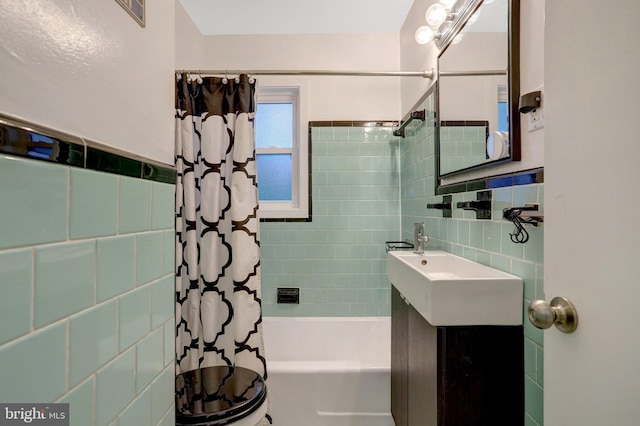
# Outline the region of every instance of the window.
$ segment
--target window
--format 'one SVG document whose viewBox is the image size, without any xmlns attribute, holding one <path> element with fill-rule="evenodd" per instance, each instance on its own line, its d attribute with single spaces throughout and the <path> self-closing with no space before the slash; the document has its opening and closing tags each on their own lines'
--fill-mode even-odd
<svg viewBox="0 0 640 426">
<path fill-rule="evenodd" d="M 508 93 L 506 85 L 498 85 L 498 131 L 508 132 L 509 130 L 508 116 L 509 112 L 508 107 Z"/>
<path fill-rule="evenodd" d="M 261 218 L 270 219 L 308 218 L 309 213 L 308 145 L 300 126 L 301 121 L 299 88 L 263 87 L 258 91 L 258 104 L 255 123 L 256 155 Z"/>
</svg>

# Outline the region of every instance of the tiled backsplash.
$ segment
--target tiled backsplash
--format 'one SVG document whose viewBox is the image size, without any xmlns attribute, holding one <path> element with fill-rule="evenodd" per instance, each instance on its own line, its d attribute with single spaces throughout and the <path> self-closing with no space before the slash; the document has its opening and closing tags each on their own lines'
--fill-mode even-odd
<svg viewBox="0 0 640 426">
<path fill-rule="evenodd" d="M 400 229 L 399 192 L 399 140 L 392 135 L 393 126 L 350 126 L 341 125 L 328 127 L 328 123 L 316 123 L 312 128 L 312 222 L 261 222 L 261 236 L 263 307 L 265 316 L 370 316 L 390 314 L 390 288 L 386 277 L 384 241 L 397 240 Z M 276 287 L 300 287 L 300 305 L 276 304 Z"/>
<path fill-rule="evenodd" d="M 502 208 L 520 206 L 526 203 L 539 203 L 544 211 L 544 184 L 534 184 L 493 189 L 493 211 L 491 220 L 476 220 L 474 212 L 455 208 L 457 202 L 477 199 L 475 191 L 453 193 L 453 218 L 443 218 L 440 210 L 426 210 L 426 203 L 442 202 L 442 196 L 435 194 L 435 139 L 433 121 L 427 120 L 418 127 L 409 132 L 401 142 L 402 162 L 401 176 L 402 188 L 402 238 L 410 241 L 413 237 L 413 222 L 425 222 L 425 233 L 431 238 L 425 249 L 441 249 L 518 276 L 524 279 L 523 316 L 526 320 L 526 304 L 532 299 L 544 299 L 543 288 L 543 248 L 544 228 L 527 228 L 531 238 L 526 244 L 513 244 L 508 234 L 513 231 L 514 225 L 502 219 Z M 543 379 L 543 333 L 524 320 L 525 342 L 525 426 L 543 425 Z M 427 99 L 422 107 L 432 111 L 434 107 L 432 96 Z"/>
<path fill-rule="evenodd" d="M 30 403 L 69 402 L 71 425 L 174 425 L 174 369 L 174 185 L 46 162 L 0 154 L 0 287 L 0 364 L 4 365 L 0 397 L 1 402 Z"/>
</svg>

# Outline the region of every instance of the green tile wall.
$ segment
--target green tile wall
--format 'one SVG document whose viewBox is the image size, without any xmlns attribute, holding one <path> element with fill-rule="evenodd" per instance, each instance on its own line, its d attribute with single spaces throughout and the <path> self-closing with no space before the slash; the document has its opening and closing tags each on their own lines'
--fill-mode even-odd
<svg viewBox="0 0 640 426">
<path fill-rule="evenodd" d="M 425 222 L 425 233 L 431 238 L 426 248 L 444 250 L 519 276 L 524 279 L 523 312 L 526 319 L 526 304 L 533 299 L 544 299 L 543 288 L 543 250 L 544 228 L 527 228 L 531 239 L 525 244 L 512 244 L 508 235 L 514 226 L 500 218 L 503 207 L 539 202 L 544 211 L 543 188 L 542 184 L 493 189 L 493 219 L 489 221 L 475 219 L 475 213 L 453 208 L 453 218 L 444 219 L 439 210 L 426 210 L 426 203 L 441 202 L 442 196 L 435 196 L 435 169 L 429 165 L 435 164 L 435 143 L 433 122 L 427 119 L 423 124 L 409 132 L 401 145 L 402 239 L 409 240 L 413 239 L 413 222 Z M 542 379 L 543 333 L 524 320 L 525 344 L 525 425 L 538 426 L 543 425 L 543 383 Z M 476 200 L 475 192 L 453 194 L 453 206 L 459 201 Z M 429 112 L 434 110 L 432 95 L 423 105 Z"/>
<path fill-rule="evenodd" d="M 392 128 L 380 126 L 376 127 L 312 127 L 312 222 L 262 222 L 261 227 L 261 256 L 264 315 L 269 316 L 373 316 L 390 314 L 390 292 L 385 269 L 385 241 L 398 239 L 400 230 L 399 189 L 399 139 L 392 135 Z M 300 305 L 276 304 L 276 287 L 300 287 Z"/>
<path fill-rule="evenodd" d="M 409 125 L 405 139 L 393 138 L 391 129 L 380 127 L 313 127 L 312 132 L 312 178 L 313 220 L 309 222 L 262 222 L 261 227 L 263 306 L 265 316 L 344 316 L 389 315 L 389 284 L 386 278 L 384 240 L 412 240 L 413 222 L 424 222 L 426 231 L 431 239 L 427 248 L 444 250 L 519 276 L 524 279 L 523 312 L 531 299 L 543 299 L 543 249 L 544 229 L 529 229 L 530 241 L 523 245 L 513 244 L 508 238 L 513 226 L 500 218 L 503 207 L 539 202 L 544 211 L 544 187 L 540 184 L 493 189 L 493 221 L 477 221 L 473 212 L 454 209 L 453 218 L 443 219 L 439 210 L 426 210 L 426 203 L 441 202 L 441 197 L 435 195 L 435 140 L 433 122 L 428 120 L 419 125 Z M 525 424 L 539 426 L 543 425 L 543 333 L 525 321 Z M 300 287 L 300 305 L 276 304 L 276 287 Z M 475 199 L 475 192 L 453 194 L 453 203 Z M 434 111 L 434 100 L 428 97 L 423 106 L 428 111 Z"/>
<path fill-rule="evenodd" d="M 174 185 L 154 182 L 0 155 L 0 296 L 0 320 L 5 325 L 0 332 L 0 363 L 6 367 L 0 389 L 0 401 L 22 403 L 45 402 L 70 402 L 71 426 L 111 425 L 173 425 L 174 295 L 173 291 L 175 248 L 173 227 Z"/>
</svg>

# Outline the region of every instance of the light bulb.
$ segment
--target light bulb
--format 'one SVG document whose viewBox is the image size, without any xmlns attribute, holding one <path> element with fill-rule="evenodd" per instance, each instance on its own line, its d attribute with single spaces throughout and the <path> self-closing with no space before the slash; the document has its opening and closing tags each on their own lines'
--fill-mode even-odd
<svg viewBox="0 0 640 426">
<path fill-rule="evenodd" d="M 483 5 L 487 5 L 492 3 L 495 1 L 493 0 L 484 0 L 483 3 Z"/>
<path fill-rule="evenodd" d="M 448 13 L 444 6 L 439 3 L 435 3 L 428 8 L 425 15 L 425 19 L 429 25 L 435 28 L 439 26 L 444 23 L 447 17 Z"/>
<path fill-rule="evenodd" d="M 457 0 L 439 0 L 442 5 L 448 10 L 451 10 L 455 4 L 456 4 Z"/>
<path fill-rule="evenodd" d="M 464 33 L 460 32 L 453 38 L 452 43 L 454 45 L 459 43 L 463 40 L 464 36 Z"/>
<path fill-rule="evenodd" d="M 435 34 L 433 29 L 428 26 L 421 26 L 416 30 L 415 35 L 415 39 L 418 44 L 426 44 L 430 42 L 434 39 Z"/>
<path fill-rule="evenodd" d="M 468 25 L 472 25 L 476 22 L 477 22 L 481 14 L 479 9 L 468 19 L 467 24 Z"/>
</svg>

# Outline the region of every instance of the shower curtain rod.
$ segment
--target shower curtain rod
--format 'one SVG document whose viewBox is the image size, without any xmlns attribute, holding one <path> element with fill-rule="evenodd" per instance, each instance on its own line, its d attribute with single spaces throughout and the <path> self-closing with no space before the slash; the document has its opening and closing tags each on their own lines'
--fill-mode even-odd
<svg viewBox="0 0 640 426">
<path fill-rule="evenodd" d="M 433 79 L 435 74 L 433 69 L 415 72 L 393 71 L 347 71 L 325 70 L 234 70 L 228 70 L 176 70 L 176 74 L 185 73 L 195 75 L 236 75 L 240 74 L 257 75 L 288 75 L 311 76 L 372 76 L 418 77 Z"/>
<path fill-rule="evenodd" d="M 461 76 L 486 76 L 503 75 L 507 75 L 507 70 L 483 70 L 481 71 L 445 71 L 439 72 L 438 76 L 446 76 L 450 77 Z"/>
</svg>

